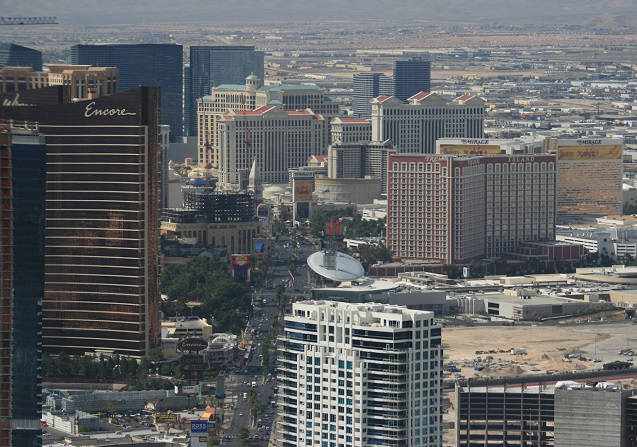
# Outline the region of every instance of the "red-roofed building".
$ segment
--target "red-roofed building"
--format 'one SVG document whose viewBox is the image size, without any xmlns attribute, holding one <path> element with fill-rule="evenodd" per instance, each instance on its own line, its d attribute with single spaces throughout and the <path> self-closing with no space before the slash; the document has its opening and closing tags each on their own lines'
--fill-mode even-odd
<svg viewBox="0 0 637 447">
<path fill-rule="evenodd" d="M 219 125 L 220 140 L 219 173 L 220 183 L 225 186 L 236 187 L 242 185 L 248 174 L 254 161 L 256 161 L 263 183 L 284 183 L 288 181 L 288 171 L 305 165 L 311 155 L 325 153 L 327 146 L 326 121 L 323 116 L 308 109 L 287 111 L 275 106 L 263 106 L 251 111 L 238 111 L 225 114 Z"/>
<path fill-rule="evenodd" d="M 481 99 L 472 95 L 464 95 L 453 100 L 448 99 L 435 93 L 420 91 L 403 102 L 394 97 L 381 96 L 372 100 L 372 141 L 377 142 L 390 141 L 398 152 L 411 153 L 435 153 L 437 139 L 445 138 L 482 138 L 484 134 L 485 102 Z"/>
<path fill-rule="evenodd" d="M 407 101 L 411 102 L 414 101 L 420 101 L 432 94 L 431 92 L 421 91 L 419 92 L 407 99 Z"/>
<path fill-rule="evenodd" d="M 327 159 L 328 159 L 327 155 L 322 154 L 318 155 L 314 154 L 309 157 L 308 162 L 308 166 L 311 167 L 326 167 L 327 165 Z"/>
<path fill-rule="evenodd" d="M 350 117 L 336 117 L 331 120 L 330 124 L 331 142 L 334 144 L 345 144 L 371 140 L 371 120 L 367 119 L 354 118 Z"/>
</svg>

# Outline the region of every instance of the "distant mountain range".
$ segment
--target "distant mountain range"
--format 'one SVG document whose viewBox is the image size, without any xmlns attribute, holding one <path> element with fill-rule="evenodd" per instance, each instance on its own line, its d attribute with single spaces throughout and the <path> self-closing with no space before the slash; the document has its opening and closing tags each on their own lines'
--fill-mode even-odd
<svg viewBox="0 0 637 447">
<path fill-rule="evenodd" d="M 63 23 L 82 24 L 164 23 L 185 22 L 277 22 L 325 19 L 361 19 L 365 18 L 412 19 L 416 18 L 463 22 L 509 22 L 513 24 L 541 23 L 546 24 L 578 24 L 593 23 L 610 18 L 618 18 L 623 21 L 637 17 L 637 8 L 634 0 L 132 0 L 0 0 L 2 15 L 29 15 L 33 16 L 57 15 Z"/>
</svg>

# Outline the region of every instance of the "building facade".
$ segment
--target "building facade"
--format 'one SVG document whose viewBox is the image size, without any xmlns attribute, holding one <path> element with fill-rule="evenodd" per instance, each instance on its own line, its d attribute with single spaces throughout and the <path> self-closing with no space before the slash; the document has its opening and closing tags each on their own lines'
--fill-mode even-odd
<svg viewBox="0 0 637 447">
<path fill-rule="evenodd" d="M 394 88 L 393 79 L 381 73 L 355 73 L 352 80 L 353 87 L 352 106 L 354 117 L 368 119 L 371 117 L 371 100 L 382 95 L 392 96 L 394 93 Z"/>
<path fill-rule="evenodd" d="M 635 415 L 636 390 L 622 390 L 619 383 L 600 382 L 593 387 L 571 381 L 564 381 L 540 386 L 524 385 L 493 385 L 488 382 L 479 386 L 456 387 L 456 446 L 461 447 L 492 446 L 490 445 L 553 447 L 628 447 L 634 445 L 637 419 Z"/>
<path fill-rule="evenodd" d="M 509 386 L 484 386 L 482 387 L 457 387 L 455 404 L 456 414 L 456 446 L 461 447 L 487 446 L 491 445 L 551 447 L 555 447 L 555 398 L 553 388 Z"/>
<path fill-rule="evenodd" d="M 623 192 L 622 188 L 623 166 L 623 141 L 616 139 L 547 139 L 546 144 L 548 151 L 556 153 L 558 170 L 558 212 L 560 221 L 571 221 L 581 219 L 591 219 L 597 217 L 609 215 L 621 215 L 623 208 Z"/>
<path fill-rule="evenodd" d="M 198 158 L 200 166 L 209 166 L 215 171 L 219 169 L 219 155 L 220 140 L 219 125 L 224 115 L 231 111 L 254 110 L 256 106 L 256 92 L 260 81 L 254 76 L 250 76 L 245 79 L 245 85 L 236 85 L 226 84 L 214 87 L 209 94 L 197 100 L 197 136 Z"/>
<path fill-rule="evenodd" d="M 40 369 L 42 350 L 41 346 L 42 326 L 41 306 L 44 293 L 44 247 L 46 155 L 44 141 L 33 125 L 22 127 L 1 125 L 0 130 L 0 265 L 0 318 L 2 325 L 0 332 L 0 362 L 3 366 L 0 372 L 0 444 L 4 446 L 20 446 L 35 447 L 41 445 L 42 390 Z"/>
<path fill-rule="evenodd" d="M 394 62 L 394 91 L 393 95 L 400 100 L 404 101 L 421 91 L 427 92 L 431 92 L 431 61 L 422 57 L 414 57 L 407 59 L 400 59 Z"/>
<path fill-rule="evenodd" d="M 440 327 L 434 324 L 433 313 L 409 310 L 403 307 L 378 304 L 353 304 L 324 301 L 306 301 L 292 304 L 292 313 L 285 318 L 284 335 L 279 339 L 278 358 L 278 395 L 277 404 L 279 419 L 276 429 L 278 445 L 289 447 L 340 444 L 361 447 L 371 445 L 398 446 L 441 446 L 441 387 L 442 359 Z"/>
<path fill-rule="evenodd" d="M 250 254 L 255 252 L 255 240 L 259 232 L 259 223 L 257 219 L 254 198 L 251 194 L 239 193 L 225 193 L 214 191 L 215 188 L 186 186 L 183 191 L 185 208 L 169 209 L 164 210 L 162 214 L 161 229 L 161 234 L 174 238 L 192 239 L 200 246 L 222 250 L 228 255 L 235 253 Z"/>
<path fill-rule="evenodd" d="M 314 113 L 322 115 L 328 119 L 338 113 L 338 104 L 331 101 L 319 87 L 313 84 L 284 84 L 259 88 L 261 80 L 253 74 L 245 79 L 245 85 L 226 84 L 213 88 L 211 94 L 203 97 L 197 101 L 197 120 L 199 164 L 205 166 L 210 166 L 215 172 L 219 167 L 220 155 L 219 151 L 221 143 L 220 138 L 219 124 L 224 115 L 231 111 L 249 111 L 269 105 L 275 105 L 283 110 L 293 111 L 311 109 Z"/>
<path fill-rule="evenodd" d="M 119 71 L 119 78 L 118 91 L 124 91 L 142 86 L 149 87 L 160 87 L 161 97 L 161 115 L 160 124 L 170 125 L 172 141 L 178 141 L 183 134 L 183 49 L 181 45 L 171 44 L 109 44 L 107 45 L 76 45 L 70 48 L 70 63 L 74 64 L 89 65 L 100 67 L 116 67 Z"/>
<path fill-rule="evenodd" d="M 69 85 L 71 88 L 71 97 L 75 99 L 91 99 L 114 94 L 117 90 L 118 76 L 118 69 L 115 67 L 95 67 L 88 65 L 48 64 L 45 67 L 49 85 Z"/>
<path fill-rule="evenodd" d="M 363 178 L 371 175 L 371 170 L 370 149 L 369 144 L 362 143 L 356 144 L 332 144 L 328 149 L 328 178 Z"/>
<path fill-rule="evenodd" d="M 18 92 L 22 92 L 26 90 L 43 88 L 49 86 L 49 80 L 48 76 L 45 72 L 32 70 L 34 69 L 30 67 L 2 67 L 0 70 L 0 95 L 12 95 Z"/>
<path fill-rule="evenodd" d="M 388 157 L 388 209 L 386 243 L 396 258 L 425 260 L 433 263 L 459 264 L 483 257 L 501 256 L 514 250 L 523 242 L 548 240 L 554 240 L 556 174 L 555 157 L 550 155 L 526 156 L 494 156 L 460 157 L 437 155 L 407 155 L 395 154 Z"/>
<path fill-rule="evenodd" d="M 106 95 L 114 94 L 117 88 L 118 70 L 113 67 L 98 67 L 61 64 L 51 64 L 45 66 L 45 71 L 35 71 L 29 67 L 10 67 L 0 68 L 0 94 L 11 94 L 26 90 L 58 85 L 68 85 L 70 89 L 70 94 L 73 99 L 91 99 Z"/>
<path fill-rule="evenodd" d="M 628 440 L 628 422 L 626 417 L 630 401 L 629 397 L 633 395 L 634 391 L 584 389 L 580 390 L 563 390 L 557 389 L 555 393 L 555 447 L 573 447 L 586 445 L 592 447 L 627 447 L 631 445 Z"/>
<path fill-rule="evenodd" d="M 158 278 L 160 142 L 159 137 L 159 93 L 157 88 L 141 88 L 89 101 L 54 104 L 51 96 L 65 87 L 51 88 L 31 91 L 26 105 L 0 106 L 0 117 L 39 122 L 40 133 L 46 137 L 47 159 L 45 286 L 43 305 L 43 349 L 50 353 L 80 354 L 99 351 L 141 357 L 159 344 L 158 299 Z"/>
<path fill-rule="evenodd" d="M 437 140 L 443 138 L 482 138 L 484 134 L 485 102 L 481 98 L 471 95 L 464 95 L 450 101 L 439 95 L 422 91 L 402 101 L 396 97 L 380 96 L 372 100 L 372 141 L 379 142 L 390 141 L 399 152 L 408 153 L 435 153 Z"/>
<path fill-rule="evenodd" d="M 185 91 L 186 105 L 186 128 L 189 135 L 195 136 L 197 131 L 197 100 L 210 94 L 213 87 L 228 84 L 240 84 L 251 74 L 255 75 L 262 83 L 264 79 L 264 52 L 256 50 L 254 46 L 190 46 L 190 63 L 188 73 L 188 83 L 189 89 Z"/>
<path fill-rule="evenodd" d="M 346 117 L 335 117 L 330 122 L 330 140 L 332 144 L 344 144 L 371 141 L 371 122 L 369 119 L 365 119 Z"/>
<path fill-rule="evenodd" d="M 0 42 L 0 68 L 5 67 L 30 67 L 36 71 L 42 71 L 42 53 L 37 50 L 12 43 Z"/>
<path fill-rule="evenodd" d="M 220 150 L 219 177 L 222 185 L 240 185 L 242 177 L 246 178 L 255 160 L 263 183 L 287 183 L 289 169 L 304 166 L 310 155 L 324 153 L 326 146 L 326 122 L 322 115 L 316 114 L 310 110 L 290 111 L 282 110 L 275 106 L 263 106 L 254 110 L 232 111 L 225 115 L 219 126 L 220 134 Z"/>
</svg>

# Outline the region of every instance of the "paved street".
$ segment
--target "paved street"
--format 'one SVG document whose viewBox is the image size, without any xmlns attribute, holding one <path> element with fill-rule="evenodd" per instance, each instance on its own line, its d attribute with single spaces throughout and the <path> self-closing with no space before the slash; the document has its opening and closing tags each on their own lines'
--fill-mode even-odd
<svg viewBox="0 0 637 447">
<path fill-rule="evenodd" d="M 273 346 L 269 352 L 269 364 L 267 369 L 262 366 L 265 339 L 276 339 L 272 324 L 279 310 L 276 301 L 276 287 L 282 284 L 285 288 L 285 293 L 288 298 L 298 298 L 306 292 L 306 279 L 305 260 L 315 249 L 313 245 L 302 239 L 295 241 L 286 238 L 277 243 L 270 254 L 273 262 L 268 279 L 268 287 L 262 290 L 255 290 L 253 300 L 255 305 L 253 314 L 248 323 L 248 331 L 253 331 L 252 344 L 246 365 L 229 372 L 225 384 L 227 410 L 223 427 L 224 434 L 220 444 L 227 447 L 248 445 L 255 446 L 266 446 L 273 428 L 276 409 L 273 403 L 275 399 L 275 374 L 276 350 Z M 257 406 L 265 411 L 257 415 L 257 420 L 253 421 L 250 414 L 250 394 L 255 384 Z M 289 263 L 297 258 L 293 284 L 290 280 Z M 249 430 L 250 434 L 247 440 L 241 439 L 240 435 L 244 428 Z"/>
</svg>

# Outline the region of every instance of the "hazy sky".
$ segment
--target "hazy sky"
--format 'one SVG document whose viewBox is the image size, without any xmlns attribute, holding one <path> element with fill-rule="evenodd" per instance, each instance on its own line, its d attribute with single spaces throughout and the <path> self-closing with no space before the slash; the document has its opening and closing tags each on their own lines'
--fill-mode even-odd
<svg viewBox="0 0 637 447">
<path fill-rule="evenodd" d="M 488 20 L 545 23 L 584 23 L 601 15 L 636 17 L 637 0 L 0 0 L 0 11 L 3 16 L 22 15 L 57 15 L 62 23 L 89 24 L 174 22 L 196 21 L 201 22 L 217 22 L 292 21 L 320 19 L 382 18 L 404 19 L 417 18 L 465 21 Z"/>
</svg>

